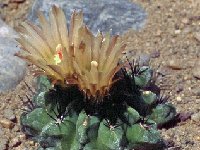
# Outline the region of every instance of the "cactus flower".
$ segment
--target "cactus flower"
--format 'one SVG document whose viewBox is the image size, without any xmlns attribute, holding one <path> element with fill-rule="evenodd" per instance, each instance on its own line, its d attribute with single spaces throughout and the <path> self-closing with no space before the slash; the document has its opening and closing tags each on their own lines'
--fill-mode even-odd
<svg viewBox="0 0 200 150">
<path fill-rule="evenodd" d="M 91 96 L 96 97 L 105 95 L 114 81 L 113 82 L 113 77 L 117 71 L 121 68 L 121 65 L 118 65 L 119 59 L 123 57 L 123 52 L 126 46 L 125 42 L 118 36 L 111 37 L 109 32 L 104 35 L 99 31 L 97 35 L 93 35 L 92 33 L 83 22 L 83 16 L 82 12 L 77 12 L 75 11 L 72 13 L 69 30 L 67 27 L 66 19 L 64 13 L 60 8 L 53 6 L 52 10 L 49 15 L 49 20 L 48 22 L 41 12 L 38 15 L 40 23 L 40 27 L 28 22 L 21 25 L 23 26 L 19 28 L 20 38 L 16 40 L 21 44 L 23 51 L 16 54 L 18 56 L 37 66 L 40 69 L 35 71 L 39 74 L 42 74 L 47 76 L 54 81 L 60 81 L 61 85 L 73 84 L 77 84 L 80 89 L 86 93 L 89 97 Z"/>
</svg>

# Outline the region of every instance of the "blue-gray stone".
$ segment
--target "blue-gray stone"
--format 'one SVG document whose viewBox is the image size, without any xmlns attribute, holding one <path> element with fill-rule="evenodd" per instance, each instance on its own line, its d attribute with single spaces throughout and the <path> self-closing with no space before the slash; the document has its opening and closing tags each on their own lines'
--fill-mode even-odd
<svg viewBox="0 0 200 150">
<path fill-rule="evenodd" d="M 17 42 L 13 39 L 17 37 L 17 33 L 11 28 L 8 26 L 0 19 L 0 92 L 3 92 L 9 90 L 13 88 L 23 79 L 25 72 L 26 66 L 25 62 L 13 55 L 20 50 L 17 46 Z"/>
<path fill-rule="evenodd" d="M 145 11 L 138 5 L 127 0 L 36 0 L 34 4 L 33 5 L 31 13 L 29 15 L 28 19 L 32 21 L 37 24 L 38 23 L 37 16 L 37 11 L 43 11 L 47 17 L 49 10 L 50 10 L 52 5 L 56 5 L 59 6 L 64 9 L 67 19 L 69 20 L 72 12 L 74 9 L 79 10 L 83 10 L 84 16 L 84 20 L 88 27 L 95 33 L 99 30 L 104 32 L 109 31 L 112 29 L 112 34 L 120 34 L 125 33 L 128 29 L 132 29 L 137 30 L 141 28 L 142 28 L 145 23 L 146 17 L 147 16 Z"/>
</svg>

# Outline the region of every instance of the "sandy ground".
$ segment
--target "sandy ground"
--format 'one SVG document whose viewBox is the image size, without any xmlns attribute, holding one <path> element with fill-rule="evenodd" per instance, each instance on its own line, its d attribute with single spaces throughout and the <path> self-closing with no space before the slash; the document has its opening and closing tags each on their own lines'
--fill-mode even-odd
<svg viewBox="0 0 200 150">
<path fill-rule="evenodd" d="M 158 68 L 158 72 L 164 76 L 164 78 L 158 82 L 163 85 L 168 85 L 165 93 L 171 95 L 170 100 L 176 107 L 178 112 L 190 112 L 194 114 L 192 118 L 183 123 L 178 124 L 176 127 L 168 129 L 169 130 L 164 129 L 161 131 L 163 136 L 166 140 L 174 140 L 174 147 L 170 149 L 191 150 L 200 150 L 200 116 L 199 112 L 200 108 L 200 80 L 194 77 L 196 74 L 200 76 L 200 9 L 200 2 L 197 0 L 186 0 L 182 1 L 174 0 L 132 0 L 135 2 L 139 3 L 149 14 L 146 26 L 140 32 L 131 31 L 124 36 L 129 40 L 128 49 L 135 51 L 136 53 L 143 52 L 148 53 L 153 57 L 151 65 L 155 68 Z M 24 135 L 20 132 L 19 117 L 22 112 L 21 108 L 23 107 L 22 102 L 18 96 L 19 95 L 25 99 L 25 95 L 29 95 L 31 98 L 31 93 L 25 82 L 32 87 L 33 83 L 32 82 L 33 78 L 28 70 L 25 78 L 16 88 L 9 92 L 0 94 L 0 118 L 5 118 L 5 110 L 13 111 L 13 115 L 17 118 L 9 123 L 13 124 L 12 129 L 8 126 L 4 127 L 0 123 L 0 146 L 4 145 L 4 149 L 21 150 L 27 148 L 30 150 L 35 148 L 35 143 L 28 141 Z M 10 2 L 16 0 L 0 0 L 0 7 L 0 16 L 9 24 L 15 28 L 26 16 L 28 10 L 32 4 L 32 0 L 20 0 L 23 2 Z"/>
</svg>

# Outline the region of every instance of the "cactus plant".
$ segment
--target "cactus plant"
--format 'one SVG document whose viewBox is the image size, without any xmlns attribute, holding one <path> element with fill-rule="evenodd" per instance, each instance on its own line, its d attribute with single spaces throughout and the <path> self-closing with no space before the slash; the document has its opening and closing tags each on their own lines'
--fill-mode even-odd
<svg viewBox="0 0 200 150">
<path fill-rule="evenodd" d="M 161 137 L 157 128 L 167 123 L 176 116 L 175 108 L 170 104 L 163 101 L 158 91 L 154 91 L 155 84 L 153 81 L 153 70 L 148 66 L 143 66 L 135 65 L 128 60 L 123 63 L 119 63 L 126 45 L 124 41 L 118 36 L 110 37 L 109 32 L 104 36 L 101 32 L 95 36 L 83 25 L 81 13 L 74 12 L 71 21 L 70 33 L 66 29 L 66 24 L 62 10 L 54 6 L 50 15 L 50 26 L 42 14 L 40 14 L 41 28 L 35 26 L 29 23 L 24 25 L 21 29 L 22 36 L 18 40 L 25 51 L 16 55 L 36 65 L 39 69 L 35 72 L 39 75 L 37 78 L 37 92 L 33 99 L 34 107 L 21 115 L 21 121 L 22 131 L 32 139 L 39 143 L 38 150 L 129 150 L 133 149 L 138 150 L 163 150 L 166 146 L 164 141 Z M 33 37 L 33 41 L 30 41 L 29 37 Z M 126 67 L 125 63 L 129 63 L 129 67 Z M 52 29 L 52 31 L 46 29 L 45 27 Z"/>
</svg>

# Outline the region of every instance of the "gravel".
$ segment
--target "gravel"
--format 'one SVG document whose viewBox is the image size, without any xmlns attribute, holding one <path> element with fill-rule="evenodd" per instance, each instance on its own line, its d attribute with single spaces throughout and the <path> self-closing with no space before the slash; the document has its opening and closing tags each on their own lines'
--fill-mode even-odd
<svg viewBox="0 0 200 150">
<path fill-rule="evenodd" d="M 9 108 L 7 109 L 5 109 L 4 112 L 4 117 L 11 121 L 13 121 L 17 118 L 16 117 L 13 110 Z"/>
</svg>

